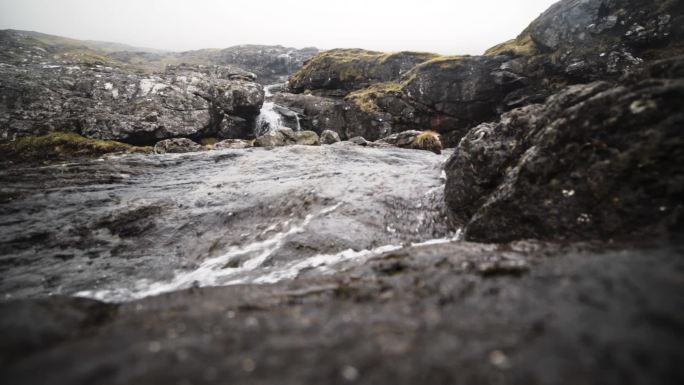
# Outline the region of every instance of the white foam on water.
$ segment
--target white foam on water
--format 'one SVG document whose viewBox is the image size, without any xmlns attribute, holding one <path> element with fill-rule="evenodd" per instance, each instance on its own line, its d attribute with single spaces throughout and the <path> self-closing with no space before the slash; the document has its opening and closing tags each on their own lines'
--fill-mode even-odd
<svg viewBox="0 0 684 385">
<path fill-rule="evenodd" d="M 156 282 L 140 280 L 133 289 L 112 289 L 97 291 L 83 291 L 75 294 L 76 297 L 92 298 L 107 302 L 125 302 L 174 291 L 195 287 L 226 286 L 244 284 L 268 284 L 296 278 L 304 271 L 313 271 L 317 274 L 324 275 L 332 274 L 339 271 L 342 264 L 352 262 L 356 265 L 360 265 L 377 256 L 401 249 L 405 245 L 386 245 L 371 249 L 357 251 L 349 249 L 333 254 L 321 254 L 277 266 L 262 266 L 268 257 L 281 246 L 288 236 L 302 231 L 314 218 L 335 211 L 341 204 L 326 208 L 317 214 L 307 216 L 299 226 L 295 226 L 264 241 L 256 242 L 241 248 L 235 247 L 221 256 L 204 261 L 198 268 L 192 271 L 180 271 L 170 281 Z M 411 243 L 411 247 L 417 247 L 444 244 L 460 240 L 460 232 L 453 237 L 434 239 L 417 243 Z M 227 267 L 228 263 L 235 258 L 246 255 L 252 255 L 238 267 Z M 258 274 L 253 274 L 259 268 Z"/>
<path fill-rule="evenodd" d="M 283 123 L 282 116 L 276 110 L 274 102 L 266 101 L 263 105 L 257 118 L 257 136 L 262 135 L 268 132 L 277 130 L 283 127 Z M 274 95 L 271 90 L 274 88 L 285 85 L 283 83 L 279 84 L 268 85 L 264 87 L 265 95 L 266 99 Z M 297 126 L 296 131 L 301 131 L 300 115 L 294 112 Z"/>
<path fill-rule="evenodd" d="M 219 286 L 229 284 L 243 283 L 240 277 L 261 267 L 270 255 L 275 251 L 280 248 L 288 236 L 302 232 L 314 218 L 326 215 L 336 210 L 342 203 L 324 209 L 318 213 L 308 215 L 301 224 L 291 227 L 286 231 L 278 233 L 265 240 L 240 247 L 232 247 L 224 254 L 204 261 L 197 269 L 190 271 L 180 271 L 176 273 L 175 277 L 168 281 L 156 282 L 145 280 L 138 281 L 133 289 L 109 289 L 97 291 L 86 291 L 78 292 L 73 296 L 91 298 L 109 302 L 123 302 L 183 289 L 194 287 Z M 238 267 L 229 267 L 229 263 L 236 259 L 244 260 Z M 289 226 L 289 222 L 284 222 L 285 227 Z"/>
<path fill-rule="evenodd" d="M 282 118 L 280 114 L 275 110 L 275 103 L 271 102 L 265 102 L 263 105 L 257 118 L 257 134 L 260 135 L 264 134 L 270 131 L 274 131 L 282 127 Z"/>
</svg>

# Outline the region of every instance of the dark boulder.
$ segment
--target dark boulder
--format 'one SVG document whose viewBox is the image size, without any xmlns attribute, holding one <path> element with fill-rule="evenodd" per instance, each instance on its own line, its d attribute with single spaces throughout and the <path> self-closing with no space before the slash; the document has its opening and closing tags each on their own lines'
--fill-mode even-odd
<svg viewBox="0 0 684 385">
<path fill-rule="evenodd" d="M 524 87 L 527 83 L 526 78 L 500 67 L 506 58 L 474 57 L 448 57 L 426 56 L 410 70 L 394 71 L 392 76 L 363 76 L 347 83 L 330 80 L 336 77 L 322 76 L 334 70 L 346 74 L 369 62 L 356 60 L 350 61 L 336 52 L 323 55 L 312 61 L 290 80 L 290 89 L 296 92 L 312 88 L 328 90 L 324 93 L 314 91 L 320 95 L 345 95 L 344 99 L 316 96 L 288 96 L 286 101 L 278 101 L 289 105 L 298 104 L 303 108 L 304 116 L 318 132 L 327 129 L 337 131 L 344 140 L 358 135 L 374 141 L 407 130 L 431 130 L 442 134 L 447 144 L 454 145 L 472 126 L 495 117 L 508 93 Z M 301 86 L 305 70 L 312 80 L 319 76 L 322 80 L 318 83 L 310 80 L 305 86 Z M 307 99 L 318 108 L 307 108 L 301 104 Z M 339 93 L 329 92 L 336 87 Z M 379 54 L 372 53 L 376 61 Z"/>
<path fill-rule="evenodd" d="M 517 58 L 516 64 L 524 75 L 543 81 L 548 86 L 558 88 L 572 83 L 611 79 L 616 79 L 645 61 L 657 60 L 681 54 L 684 48 L 684 3 L 680 1 L 660 0 L 651 1 L 631 0 L 563 0 L 555 4 L 534 21 L 518 38 L 492 48 L 485 53 L 490 56 L 504 55 Z"/>
<path fill-rule="evenodd" d="M 684 160 L 684 140 L 681 131 L 684 121 L 684 78 L 635 80 L 621 85 L 605 82 L 573 86 L 553 96 L 544 105 L 532 105 L 506 113 L 497 123 L 480 125 L 465 136 L 447 165 L 446 201 L 455 222 L 465 226 L 467 239 L 483 241 L 503 241 L 526 238 L 577 240 L 623 238 L 636 234 L 665 233 L 681 228 L 684 190 L 684 174 L 681 165 Z"/>
</svg>

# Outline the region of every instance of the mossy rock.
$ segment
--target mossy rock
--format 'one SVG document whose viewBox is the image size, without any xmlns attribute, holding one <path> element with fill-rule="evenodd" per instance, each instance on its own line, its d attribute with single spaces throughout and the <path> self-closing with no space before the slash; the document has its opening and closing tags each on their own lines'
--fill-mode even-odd
<svg viewBox="0 0 684 385">
<path fill-rule="evenodd" d="M 530 28 L 528 28 L 516 38 L 497 45 L 489 49 L 485 53 L 486 56 L 496 56 L 500 55 L 519 56 L 524 56 L 529 57 L 539 54 L 539 50 L 533 40 L 531 35 Z"/>
<path fill-rule="evenodd" d="M 205 138 L 201 138 L 199 142 L 202 146 L 212 146 L 219 142 L 220 141 L 216 138 L 214 137 L 203 137 Z"/>
<path fill-rule="evenodd" d="M 398 80 L 401 76 L 420 63 L 436 58 L 439 55 L 417 52 L 407 52 L 387 53 L 357 49 L 336 49 L 323 52 L 309 60 L 299 71 L 289 78 L 291 92 L 299 93 L 318 90 L 337 90 L 352 91 L 362 89 L 378 83 Z"/>
<path fill-rule="evenodd" d="M 139 147 L 109 140 L 89 139 L 74 133 L 54 132 L 43 136 L 33 136 L 21 137 L 11 141 L 0 142 L 0 161 L 45 161 L 62 160 L 80 157 L 95 157 L 110 153 L 152 153 L 152 147 Z"/>
<path fill-rule="evenodd" d="M 393 94 L 397 95 L 401 93 L 403 85 L 403 82 L 387 82 L 383 83 L 379 83 L 371 86 L 351 93 L 345 97 L 345 100 L 352 102 L 362 111 L 368 113 L 378 112 L 380 109 L 376 103 L 377 99 L 388 95 L 389 94 Z"/>
</svg>

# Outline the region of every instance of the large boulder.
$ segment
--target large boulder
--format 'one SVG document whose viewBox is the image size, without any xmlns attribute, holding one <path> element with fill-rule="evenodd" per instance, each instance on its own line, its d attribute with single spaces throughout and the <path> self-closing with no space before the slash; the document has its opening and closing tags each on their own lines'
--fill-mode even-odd
<svg viewBox="0 0 684 385">
<path fill-rule="evenodd" d="M 289 89 L 295 93 L 301 93 L 307 90 L 321 93 L 342 96 L 351 91 L 361 89 L 376 83 L 396 80 L 418 64 L 434 58 L 436 54 L 409 52 L 387 53 L 355 49 L 335 49 L 323 52 L 309 60 L 301 69 L 289 78 Z"/>
<path fill-rule="evenodd" d="M 544 80 L 547 87 L 561 87 L 569 83 L 584 82 L 611 78 L 616 79 L 645 61 L 662 59 L 681 53 L 684 46 L 684 3 L 680 1 L 662 0 L 647 1 L 637 0 L 564 0 L 556 3 L 534 21 L 518 38 L 494 47 L 485 53 L 490 56 L 505 55 L 519 58 L 510 63 L 529 76 Z"/>
<path fill-rule="evenodd" d="M 290 80 L 290 89 L 300 93 L 304 87 L 311 87 L 328 90 L 324 95 L 335 94 L 329 91 L 338 87 L 338 96 L 345 95 L 344 99 L 308 95 L 280 97 L 279 103 L 289 105 L 299 104 L 303 109 L 305 119 L 313 123 L 313 128 L 319 132 L 325 129 L 336 130 L 344 140 L 355 136 L 362 136 L 370 140 L 376 140 L 407 130 L 432 130 L 444 135 L 447 144 L 455 145 L 468 129 L 477 124 L 494 118 L 507 94 L 526 85 L 526 79 L 508 70 L 500 69 L 505 57 L 451 57 L 421 56 L 422 63 L 413 63 L 414 68 L 392 72 L 392 76 L 368 76 L 365 71 L 363 76 L 344 82 L 337 80 L 336 76 L 322 78 L 331 71 L 348 74 L 355 72 L 350 69 L 365 68 L 371 61 L 349 60 L 338 51 L 318 56 Z M 301 77 L 306 73 L 311 76 L 307 79 L 321 79 L 320 82 L 310 81 L 303 86 Z M 370 56 L 377 60 L 379 54 L 374 53 Z M 307 108 L 307 99 L 309 104 L 317 108 Z"/>
<path fill-rule="evenodd" d="M 273 100 L 277 103 L 300 113 L 300 123 L 302 128 L 321 133 L 326 130 L 336 132 L 343 141 L 356 136 L 362 136 L 373 141 L 378 140 L 393 134 L 408 130 L 429 128 L 447 130 L 452 119 L 445 117 L 441 119 L 435 119 L 431 112 L 420 106 L 413 106 L 405 95 L 396 89 L 396 83 L 380 83 L 365 89 L 352 92 L 342 99 L 309 95 L 285 93 L 275 95 Z"/>
<path fill-rule="evenodd" d="M 506 113 L 497 123 L 479 125 L 465 136 L 447 164 L 446 201 L 453 221 L 465 227 L 467 239 L 481 241 L 504 241 L 527 238 L 575 240 L 625 238 L 638 234 L 665 233 L 682 228 L 682 197 L 684 193 L 684 137 L 681 132 L 684 121 L 684 78 L 680 74 L 673 78 L 634 78 L 624 84 L 601 82 L 572 86 L 553 96 L 544 105 L 532 105 Z M 644 71 L 647 76 L 676 74 L 681 65 L 658 64 L 661 69 Z"/>
</svg>

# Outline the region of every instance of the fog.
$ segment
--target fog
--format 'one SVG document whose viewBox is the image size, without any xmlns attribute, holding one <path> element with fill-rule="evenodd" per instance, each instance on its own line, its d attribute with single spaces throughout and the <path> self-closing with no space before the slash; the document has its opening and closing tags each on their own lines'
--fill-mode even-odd
<svg viewBox="0 0 684 385">
<path fill-rule="evenodd" d="M 205 48 L 218 48 L 241 44 L 277 44 L 296 47 L 315 46 L 320 48 L 351 47 L 388 51 L 407 50 L 428 51 L 449 54 L 479 54 L 491 46 L 514 37 L 555 0 L 419 0 L 350 0 L 340 1 L 296 0 L 228 1 L 212 0 L 0 0 L 0 29 L 15 29 L 30 30 L 80 39 L 118 42 L 136 46 L 178 51 Z"/>
</svg>

